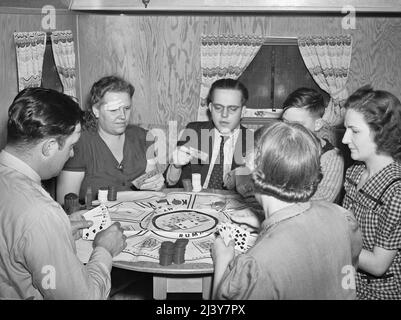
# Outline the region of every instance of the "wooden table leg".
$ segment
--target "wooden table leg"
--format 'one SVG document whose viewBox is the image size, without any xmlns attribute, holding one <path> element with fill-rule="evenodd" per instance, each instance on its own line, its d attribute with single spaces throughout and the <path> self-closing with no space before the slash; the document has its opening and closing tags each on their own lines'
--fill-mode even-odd
<svg viewBox="0 0 401 320">
<path fill-rule="evenodd" d="M 208 300 L 211 298 L 212 284 L 212 276 L 204 276 L 202 279 L 202 297 L 204 300 Z"/>
<path fill-rule="evenodd" d="M 153 298 L 157 300 L 165 300 L 167 297 L 167 278 L 154 275 L 153 278 Z"/>
</svg>

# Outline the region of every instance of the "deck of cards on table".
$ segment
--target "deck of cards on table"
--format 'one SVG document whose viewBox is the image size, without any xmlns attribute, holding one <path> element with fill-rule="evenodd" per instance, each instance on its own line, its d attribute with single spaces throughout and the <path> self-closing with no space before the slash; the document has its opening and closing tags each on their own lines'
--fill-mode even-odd
<svg viewBox="0 0 401 320">
<path fill-rule="evenodd" d="M 83 229 L 82 239 L 86 240 L 94 240 L 97 233 L 108 228 L 112 223 L 109 213 L 108 209 L 103 203 L 97 207 L 83 214 L 84 218 L 89 221 L 93 221 L 93 225 L 91 227 Z"/>
</svg>

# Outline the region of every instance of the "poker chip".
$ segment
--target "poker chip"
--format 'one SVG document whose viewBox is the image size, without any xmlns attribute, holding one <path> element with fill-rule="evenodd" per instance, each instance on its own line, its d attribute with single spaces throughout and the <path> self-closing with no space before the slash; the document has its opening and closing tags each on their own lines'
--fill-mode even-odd
<svg viewBox="0 0 401 320">
<path fill-rule="evenodd" d="M 186 247 L 189 241 L 188 239 L 177 239 L 175 243 L 170 241 L 166 241 L 162 242 L 159 251 L 159 264 L 163 266 L 167 266 L 173 263 L 176 264 L 183 264 L 185 261 L 185 255 Z"/>
</svg>

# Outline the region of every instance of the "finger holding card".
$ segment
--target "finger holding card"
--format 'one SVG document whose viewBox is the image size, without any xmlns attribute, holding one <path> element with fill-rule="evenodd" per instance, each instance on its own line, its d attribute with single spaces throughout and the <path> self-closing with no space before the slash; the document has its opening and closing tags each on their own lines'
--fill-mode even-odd
<svg viewBox="0 0 401 320">
<path fill-rule="evenodd" d="M 181 147 L 177 147 L 173 152 L 171 158 L 171 163 L 176 166 L 183 166 L 187 164 L 192 161 L 193 157 L 193 155 L 191 153 L 189 148 L 185 146 L 179 146 Z"/>
<path fill-rule="evenodd" d="M 152 177 L 156 176 L 158 174 L 158 170 L 156 169 L 154 169 L 150 171 L 143 174 L 135 179 L 131 182 L 137 189 L 141 189 L 142 185 L 146 182 L 145 181 Z"/>
<path fill-rule="evenodd" d="M 107 207 L 102 204 L 101 205 L 91 210 L 90 210 L 83 214 L 84 218 L 88 221 L 92 221 L 93 225 L 90 227 L 82 230 L 82 238 L 85 240 L 94 240 L 96 234 L 103 230 L 107 229 L 112 223 Z"/>
<path fill-rule="evenodd" d="M 217 237 L 214 242 L 214 244 L 212 248 L 212 257 L 213 261 L 219 260 L 221 262 L 225 261 L 223 262 L 227 263 L 233 259 L 235 255 L 234 245 L 234 241 L 233 240 L 229 242 L 228 243 L 228 244 L 225 243 L 222 237 Z"/>
<path fill-rule="evenodd" d="M 200 150 L 196 149 L 192 147 L 189 147 L 189 151 L 192 157 L 202 160 L 204 162 L 206 162 L 209 156 L 208 155 L 208 154 Z"/>
<path fill-rule="evenodd" d="M 247 251 L 254 243 L 256 238 L 250 235 L 252 234 L 247 230 L 235 224 L 229 223 L 220 223 L 217 227 L 217 229 L 226 246 L 233 240 L 235 244 L 235 250 L 243 253 Z"/>
</svg>

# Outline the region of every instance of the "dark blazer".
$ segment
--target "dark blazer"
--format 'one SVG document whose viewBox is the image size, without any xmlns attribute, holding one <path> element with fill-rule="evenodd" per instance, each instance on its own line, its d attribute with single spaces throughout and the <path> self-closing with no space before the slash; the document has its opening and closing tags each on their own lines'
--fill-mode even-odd
<svg viewBox="0 0 401 320">
<path fill-rule="evenodd" d="M 192 179 L 192 173 L 201 173 L 201 184 L 203 185 L 207 175 L 213 150 L 214 137 L 213 132 L 215 127 L 212 121 L 206 121 L 204 122 L 192 122 L 187 125 L 180 139 L 177 144 L 179 146 L 186 145 L 202 151 L 209 155 L 208 159 L 205 161 L 198 159 L 193 159 L 193 161 L 182 167 L 182 173 L 180 179 L 174 187 L 182 187 L 182 179 Z M 245 161 L 246 151 L 253 147 L 254 135 L 253 131 L 241 125 L 240 128 L 240 134 L 237 140 L 234 152 L 231 170 L 241 166 L 245 166 Z"/>
</svg>

